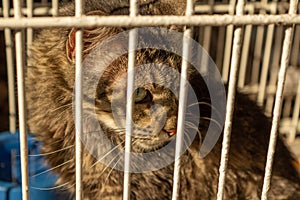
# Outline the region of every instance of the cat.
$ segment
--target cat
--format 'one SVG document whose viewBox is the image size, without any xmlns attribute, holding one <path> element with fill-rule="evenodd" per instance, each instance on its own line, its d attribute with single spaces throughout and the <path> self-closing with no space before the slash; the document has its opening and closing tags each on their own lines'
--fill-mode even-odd
<svg viewBox="0 0 300 200">
<path fill-rule="evenodd" d="M 47 153 L 46 160 L 60 176 L 57 185 L 67 187 L 75 196 L 75 130 L 73 106 L 75 75 L 75 28 L 53 28 L 38 31 L 31 49 L 31 54 L 27 68 L 26 83 L 26 94 L 29 130 L 43 143 L 43 152 Z M 88 85 L 83 86 L 84 94 L 84 108 L 88 112 L 83 114 L 83 129 L 87 136 L 88 145 L 83 146 L 83 194 L 85 199 L 122 199 L 123 189 L 123 171 L 116 169 L 123 164 L 123 156 L 117 153 L 124 150 L 125 130 L 114 121 L 113 112 L 125 114 L 124 108 L 118 108 L 119 104 L 124 103 L 126 98 L 126 82 L 120 82 L 127 71 L 128 55 L 124 54 L 120 56 L 111 63 L 107 63 L 110 57 L 114 57 L 118 50 L 124 48 L 124 44 L 112 42 L 99 59 L 107 66 L 96 86 L 96 95 Z M 178 100 L 175 94 L 159 84 L 151 84 L 154 80 L 162 84 L 174 85 L 178 90 L 179 84 L 178 78 L 169 80 L 170 74 L 162 66 L 169 65 L 172 73 L 180 72 L 182 60 L 179 55 L 160 49 L 149 48 L 136 50 L 136 65 L 137 75 L 150 67 L 149 63 L 155 63 L 153 70 L 141 78 L 150 83 L 136 89 L 133 97 L 134 103 L 133 122 L 138 125 L 133 128 L 132 147 L 132 153 L 143 154 L 150 153 L 163 148 L 176 139 L 176 134 L 178 107 Z M 246 96 L 238 92 L 236 98 L 230 150 L 224 195 L 224 199 L 260 199 L 271 123 L 259 107 Z M 200 148 L 210 123 L 214 123 L 211 114 L 213 109 L 209 93 L 204 80 L 193 68 L 188 67 L 188 80 L 196 95 L 198 103 L 194 104 L 199 108 L 201 113 L 200 124 L 196 126 L 191 116 L 185 120 L 191 126 L 184 131 L 184 140 L 186 151 L 181 155 L 180 184 L 179 199 L 216 199 L 221 151 L 221 137 L 212 150 L 203 159 L 199 155 Z M 293 164 L 294 160 L 283 141 L 280 138 L 277 142 L 269 199 L 300 199 L 299 176 Z M 130 199 L 171 199 L 172 195 L 173 175 L 174 166 L 172 162 L 163 167 L 153 170 L 131 174 L 131 186 Z M 128 28 L 105 27 L 83 28 L 83 57 L 85 61 L 100 44 L 113 36 L 128 30 Z M 152 0 L 146 1 L 140 0 L 140 15 L 184 15 L 185 1 Z M 98 0 L 87 0 L 85 4 L 85 14 L 90 15 L 127 15 L 129 11 L 129 2 L 125 0 L 114 0 L 110 1 Z M 99 145 L 102 141 L 93 137 L 93 132 L 99 124 L 106 137 L 117 147 L 99 159 L 94 154 L 106 152 L 106 145 Z M 97 80 L 97 65 L 83 65 L 85 71 L 89 76 L 87 83 Z M 64 5 L 59 14 L 65 16 L 74 16 L 74 3 Z M 174 149 L 169 152 L 163 152 L 157 155 L 157 161 L 161 162 L 174 154 Z M 179 31 L 184 28 L 177 26 L 168 26 L 163 29 Z M 149 29 L 153 37 L 159 33 L 158 29 Z M 188 134 L 196 131 L 194 141 Z M 165 112 L 165 121 L 161 117 L 162 108 Z M 100 159 L 110 162 L 108 167 Z M 156 70 L 162 76 L 155 76 Z M 120 124 L 125 123 L 121 116 Z M 119 81 L 118 89 L 113 91 Z M 93 146 L 89 151 L 89 143 Z M 113 95 L 117 96 L 114 103 Z M 171 42 L 175 38 L 168 38 Z"/>
</svg>

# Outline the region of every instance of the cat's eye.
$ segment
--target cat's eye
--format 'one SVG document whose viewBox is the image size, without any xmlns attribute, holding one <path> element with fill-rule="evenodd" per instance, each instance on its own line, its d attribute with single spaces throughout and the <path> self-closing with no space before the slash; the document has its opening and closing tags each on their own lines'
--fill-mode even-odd
<svg viewBox="0 0 300 200">
<path fill-rule="evenodd" d="M 134 99 L 135 103 L 137 103 L 141 102 L 146 99 L 148 95 L 148 91 L 146 89 L 142 88 L 137 88 L 134 93 Z"/>
</svg>

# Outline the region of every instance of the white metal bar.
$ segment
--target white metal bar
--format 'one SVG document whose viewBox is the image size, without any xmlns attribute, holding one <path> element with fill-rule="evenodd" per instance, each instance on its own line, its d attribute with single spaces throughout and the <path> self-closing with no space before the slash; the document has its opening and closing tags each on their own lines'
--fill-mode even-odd
<svg viewBox="0 0 300 200">
<path fill-rule="evenodd" d="M 232 46 L 233 27 L 233 25 L 229 25 L 226 29 L 226 35 L 224 57 L 222 71 L 222 79 L 224 82 L 228 82 L 228 77 L 230 66 L 230 61 Z M 236 0 L 230 0 L 229 14 L 232 15 L 234 15 L 235 6 L 236 2 Z"/>
<path fill-rule="evenodd" d="M 252 67 L 251 80 L 251 84 L 257 84 L 259 79 L 259 69 L 261 60 L 262 48 L 263 41 L 264 27 L 260 26 L 261 27 L 257 27 L 256 40 L 254 50 L 254 58 Z"/>
<path fill-rule="evenodd" d="M 229 81 L 228 92 L 228 96 L 226 108 L 226 112 L 224 129 L 224 133 L 222 146 L 221 159 L 219 171 L 220 173 L 219 178 L 217 198 L 218 200 L 222 200 L 224 195 L 225 181 L 227 165 L 228 161 L 230 142 L 231 131 L 232 127 L 232 123 L 234 108 L 235 99 L 236 85 L 238 72 L 239 60 L 241 52 L 242 38 L 242 27 L 236 27 L 234 33 L 233 50 L 231 62 L 231 67 Z M 236 15 L 239 16 L 243 15 L 244 0 L 238 0 L 236 8 Z"/>
<path fill-rule="evenodd" d="M 58 1 L 59 0 L 52 0 L 52 16 L 58 16 L 58 3 L 59 5 Z"/>
<path fill-rule="evenodd" d="M 203 48 L 208 52 L 210 51 L 211 37 L 212 27 L 210 26 L 205 26 L 204 28 L 203 43 Z"/>
<path fill-rule="evenodd" d="M 246 24 L 259 25 L 278 24 L 285 25 L 300 24 L 300 15 L 291 15 L 287 14 L 277 15 L 267 15 L 259 14 L 253 15 L 233 16 L 225 14 L 227 15 L 204 15 L 182 16 L 138 16 L 134 18 L 129 16 L 84 16 L 80 18 L 68 17 L 47 17 L 27 19 L 28 18 L 22 18 L 18 20 L 13 18 L 7 19 L 0 18 L 0 29 L 7 28 L 25 28 L 29 27 L 34 28 L 69 27 L 80 27 L 78 28 L 87 27 L 104 26 L 111 27 L 144 26 L 159 26 L 176 25 L 199 26 L 205 26 L 209 25 L 216 26 L 239 25 L 248 25 Z"/>
<path fill-rule="evenodd" d="M 178 199 L 179 195 L 180 187 L 180 171 L 181 167 L 180 162 L 181 164 L 180 156 L 182 152 L 182 148 L 184 131 L 185 114 L 186 110 L 187 92 L 187 84 L 185 83 L 187 79 L 187 70 L 189 65 L 187 61 L 191 54 L 190 43 L 187 39 L 192 37 L 192 28 L 188 27 L 187 26 L 185 32 L 184 30 L 183 42 L 182 57 L 187 59 L 182 59 L 181 76 L 180 80 L 179 97 L 178 117 L 177 122 L 176 146 L 175 149 L 175 157 L 174 168 L 173 181 L 172 200 L 174 200 Z M 188 16 L 192 16 L 194 13 L 194 0 L 187 0 L 186 10 L 185 15 Z"/>
<path fill-rule="evenodd" d="M 203 44 L 204 49 L 208 52 L 210 51 L 211 37 L 212 28 L 211 26 L 207 26 L 205 27 L 204 28 Z M 211 8 L 212 8 L 215 2 L 214 0 L 209 0 L 209 2 L 208 3 Z M 211 10 L 208 14 L 213 14 Z"/>
<path fill-rule="evenodd" d="M 273 115 L 271 131 L 270 140 L 268 149 L 267 160 L 265 170 L 264 182 L 263 186 L 261 199 L 263 200 L 267 200 L 268 193 L 270 188 L 270 184 L 272 171 L 272 167 L 274 158 L 275 151 L 278 132 L 278 127 L 280 118 L 280 114 L 282 102 L 282 97 L 285 79 L 286 71 L 288 64 L 290 55 L 292 39 L 293 30 L 294 26 L 292 26 L 287 28 L 286 27 L 284 40 L 282 53 L 280 70 L 278 74 L 278 81 L 274 108 Z M 297 8 L 298 0 L 291 0 L 290 5 L 289 14 L 294 14 L 297 12 Z"/>
<path fill-rule="evenodd" d="M 222 70 L 223 56 L 224 54 L 225 40 L 226 27 L 219 27 L 218 33 L 218 37 L 217 41 L 218 41 L 217 45 L 216 60 L 216 64 L 220 72 Z"/>
<path fill-rule="evenodd" d="M 297 130 L 297 127 L 299 123 L 300 104 L 300 81 L 298 81 L 298 86 L 297 93 L 294 106 L 292 120 L 292 126 L 291 130 L 292 129 L 289 134 L 287 140 L 288 143 L 292 143 L 295 139 Z"/>
<path fill-rule="evenodd" d="M 264 54 L 262 68 L 259 84 L 258 94 L 257 101 L 258 105 L 262 106 L 264 102 L 266 92 L 267 82 L 268 73 L 269 69 L 269 65 L 271 56 L 273 42 L 273 38 L 275 25 L 273 24 L 269 25 L 268 24 L 267 31 L 266 40 Z M 276 14 L 277 10 L 276 4 L 274 4 L 274 6 L 271 10 L 272 14 Z"/>
<path fill-rule="evenodd" d="M 75 65 L 75 81 L 76 79 L 75 88 L 75 128 L 76 132 L 75 139 L 75 153 L 76 157 L 75 170 L 75 180 L 76 200 L 80 200 L 83 198 L 82 183 L 82 159 L 83 150 L 82 143 L 80 137 L 82 133 L 83 129 L 82 112 L 82 96 L 83 98 L 82 89 L 82 83 L 83 79 L 82 74 L 82 62 L 83 40 L 83 31 L 81 30 L 77 30 L 75 35 L 76 49 L 75 54 L 76 52 L 75 58 L 76 60 Z M 75 3 L 75 16 L 78 17 L 82 16 L 83 12 L 83 1 L 81 0 L 76 0 Z"/>
<path fill-rule="evenodd" d="M 23 64 L 24 59 L 23 36 L 22 31 L 18 30 L 15 35 L 16 54 L 17 76 L 18 99 L 19 123 L 20 145 L 21 166 L 22 186 L 22 200 L 29 200 L 29 191 L 28 168 L 28 149 L 26 129 L 25 108 L 25 102 L 24 79 L 24 62 Z M 15 16 L 16 20 L 21 19 L 21 0 L 14 0 Z"/>
<path fill-rule="evenodd" d="M 127 93 L 126 116 L 126 126 L 125 143 L 125 147 L 124 170 L 123 193 L 123 200 L 129 200 L 130 198 L 130 168 L 131 142 L 131 138 L 133 130 L 132 113 L 133 115 L 133 102 L 134 84 L 134 73 L 135 59 L 136 55 L 135 51 L 137 43 L 137 34 L 136 30 L 132 29 L 134 30 L 130 30 L 129 37 L 129 49 L 128 58 L 127 89 Z M 132 18 L 138 15 L 139 9 L 138 0 L 130 0 L 130 17 Z"/>
<path fill-rule="evenodd" d="M 300 43 L 300 27 L 299 25 L 295 27 L 295 31 L 293 45 L 293 49 L 291 53 L 291 65 L 293 66 L 297 66 L 298 64 L 299 53 Z"/>
<path fill-rule="evenodd" d="M 199 33 L 198 40 L 199 44 L 203 46 L 204 34 L 204 28 L 206 27 L 199 27 L 199 30 L 198 35 Z"/>
<path fill-rule="evenodd" d="M 6 56 L 7 66 L 8 86 L 9 106 L 9 129 L 10 133 L 15 133 L 16 131 L 16 107 L 15 86 L 15 80 L 13 54 L 13 42 L 11 32 L 11 30 L 7 28 L 5 30 L 5 36 Z M 3 14 L 5 18 L 9 18 L 9 0 L 3 0 Z"/>
<path fill-rule="evenodd" d="M 212 10 L 215 13 L 226 13 L 228 10 L 228 4 L 224 4 L 224 3 L 228 3 L 223 1 L 222 2 L 222 3 L 217 4 L 212 7 L 208 5 L 196 5 L 195 10 L 196 13 L 207 13 Z M 244 8 L 244 11 L 248 11 L 251 10 L 251 7 L 255 7 L 257 9 L 263 9 L 267 11 L 270 11 L 270 7 L 272 7 L 275 2 L 270 2 L 264 3 L 259 1 L 253 2 L 255 1 L 248 1 Z M 289 4 L 288 2 L 279 2 L 278 7 L 279 5 L 280 9 L 284 9 L 288 10 Z M 299 8 L 300 6 L 300 5 L 298 6 Z"/>
<path fill-rule="evenodd" d="M 53 12 L 52 11 L 49 7 L 36 7 L 38 8 L 34 8 L 33 11 L 33 15 L 37 16 L 40 15 L 49 15 Z M 23 8 L 21 9 L 22 15 L 26 16 L 27 14 L 27 8 Z M 9 11 L 9 14 L 12 16 L 14 16 L 14 10 L 12 7 Z M 4 11 L 2 11 L 1 7 L 0 9 L 0 16 L 2 15 Z"/>
<path fill-rule="evenodd" d="M 222 3 L 214 4 L 212 7 L 209 5 L 196 5 L 195 8 L 195 12 L 198 13 L 207 13 L 211 11 L 213 11 L 213 13 L 227 13 L 228 11 L 228 6 L 230 5 Z M 268 2 L 268 4 L 263 4 L 260 2 L 247 2 L 244 9 L 245 11 L 249 11 L 253 6 L 257 9 L 263 9 L 267 11 L 269 11 L 272 6 L 273 6 L 274 2 Z M 48 7 L 42 4 L 39 4 L 39 7 L 35 8 L 34 11 L 34 15 L 43 15 L 52 14 L 52 10 Z M 288 2 L 280 2 L 279 1 L 278 6 L 281 10 L 286 9 L 284 10 L 288 10 L 289 4 Z M 23 9 L 21 10 L 23 15 L 27 15 L 27 9 Z M 14 14 L 14 10 L 10 8 L 10 14 L 12 15 Z M 0 7 L 0 16 L 4 15 L 3 14 L 3 11 Z M 300 8 L 300 4 L 298 7 Z"/>
<path fill-rule="evenodd" d="M 13 57 L 13 47 L 12 34 L 10 29 L 5 29 L 5 42 L 6 50 L 7 72 L 8 82 L 9 112 L 9 130 L 11 134 L 15 134 L 16 130 L 17 123 L 16 120 L 16 112 L 15 81 L 15 74 Z M 5 18 L 9 18 L 9 0 L 3 0 L 3 8 L 4 12 L 3 14 Z M 17 166 L 16 165 L 16 151 L 14 148 L 11 152 L 11 169 Z M 16 183 L 16 175 L 12 169 L 12 171 L 11 177 L 13 183 Z"/>
<path fill-rule="evenodd" d="M 245 29 L 243 45 L 243 49 L 242 51 L 240 68 L 239 72 L 238 87 L 240 88 L 244 87 L 245 83 L 247 66 L 247 60 L 248 62 L 250 44 L 251 40 L 252 30 L 252 25 L 247 25 Z M 254 7 L 251 7 L 253 8 L 249 10 L 249 14 L 253 14 L 254 12 Z"/>
<path fill-rule="evenodd" d="M 27 28 L 27 55 L 30 55 L 30 47 L 32 43 L 33 39 L 33 29 L 31 28 Z M 32 18 L 33 16 L 33 0 L 29 0 L 25 1 L 27 2 L 27 18 Z"/>
<path fill-rule="evenodd" d="M 43 5 L 47 5 L 48 4 L 48 0 L 41 0 L 41 4 Z"/>
<path fill-rule="evenodd" d="M 295 97 L 289 96 L 288 95 L 285 99 L 285 101 L 282 108 L 282 116 L 283 118 L 290 117 L 291 112 L 292 108 L 292 102 L 294 98 Z"/>
<path fill-rule="evenodd" d="M 263 26 L 258 26 L 257 29 L 255 45 L 254 50 L 254 59 L 252 68 L 251 79 L 251 84 L 258 84 L 259 80 L 260 64 L 261 64 L 262 50 L 264 35 L 264 31 L 265 27 Z M 264 9 L 260 9 L 259 14 L 266 14 L 266 10 Z M 261 3 L 263 4 L 267 4 L 267 0 L 262 0 Z"/>
<path fill-rule="evenodd" d="M 284 27 L 280 26 L 276 28 L 276 33 L 275 37 L 278 39 L 275 42 L 274 48 L 274 52 L 272 56 L 272 62 L 271 69 L 272 67 L 270 79 L 268 86 L 269 87 L 274 86 L 276 85 L 278 70 L 279 72 L 279 65 L 281 52 L 281 48 L 283 33 L 283 28 Z M 265 111 L 268 116 L 270 116 L 272 112 L 274 102 L 275 94 L 273 95 L 269 95 L 269 98 L 268 96 L 266 104 L 265 108 Z"/>
<path fill-rule="evenodd" d="M 212 27 L 210 26 L 205 26 L 203 32 L 203 47 L 209 54 L 210 50 L 211 40 Z M 201 61 L 202 59 L 204 69 L 202 69 L 206 71 L 203 71 L 204 73 L 208 71 L 209 70 L 208 67 L 209 67 L 208 64 L 209 59 L 207 55 L 203 54 L 202 53 Z M 209 0 L 209 2 L 208 2 L 210 6 L 213 6 L 214 2 L 214 0 Z M 209 12 L 209 14 L 212 14 L 212 12 Z"/>
</svg>

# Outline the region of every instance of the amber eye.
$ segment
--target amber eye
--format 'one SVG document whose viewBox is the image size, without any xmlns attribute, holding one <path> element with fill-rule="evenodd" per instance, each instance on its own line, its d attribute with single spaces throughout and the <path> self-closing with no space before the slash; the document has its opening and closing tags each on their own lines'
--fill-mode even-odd
<svg viewBox="0 0 300 200">
<path fill-rule="evenodd" d="M 148 94 L 147 90 L 143 88 L 137 88 L 134 93 L 134 99 L 135 103 L 137 103 L 141 102 L 147 98 Z"/>
</svg>

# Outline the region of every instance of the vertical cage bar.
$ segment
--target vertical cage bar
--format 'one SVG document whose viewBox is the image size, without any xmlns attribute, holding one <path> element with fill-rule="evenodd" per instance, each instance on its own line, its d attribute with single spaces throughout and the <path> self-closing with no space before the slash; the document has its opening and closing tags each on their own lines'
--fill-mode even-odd
<svg viewBox="0 0 300 200">
<path fill-rule="evenodd" d="M 204 27 L 200 26 L 199 29 L 198 35 L 199 33 L 198 40 L 199 44 L 203 46 L 203 41 L 204 43 L 203 39 L 204 41 Z"/>
<path fill-rule="evenodd" d="M 31 28 L 27 28 L 27 55 L 30 55 L 30 47 L 32 43 L 33 39 L 33 29 Z M 27 5 L 27 16 L 28 18 L 32 18 L 33 16 L 33 0 L 28 0 L 26 1 Z"/>
<path fill-rule="evenodd" d="M 223 60 L 225 44 L 225 39 L 226 27 L 219 27 L 218 30 L 218 36 L 217 41 L 218 41 L 217 45 L 216 60 L 216 64 L 220 72 L 222 69 Z"/>
<path fill-rule="evenodd" d="M 75 169 L 75 178 L 76 186 L 75 184 L 76 196 L 76 200 L 81 200 L 83 195 L 82 186 L 82 158 L 83 150 L 82 143 L 80 137 L 82 133 L 83 129 L 82 124 L 82 96 L 83 98 L 82 89 L 82 79 L 83 81 L 82 72 L 82 62 L 83 40 L 83 33 L 82 29 L 78 30 L 77 30 L 75 35 L 76 51 L 75 60 L 76 58 L 75 71 L 75 81 L 76 79 L 75 88 L 75 128 L 76 132 L 75 139 L 75 154 L 76 158 Z M 81 0 L 76 0 L 75 3 L 75 17 L 79 17 L 82 16 L 83 12 L 83 1 Z"/>
<path fill-rule="evenodd" d="M 17 76 L 18 105 L 19 117 L 20 146 L 21 165 L 22 187 L 22 200 L 29 200 L 29 190 L 28 169 L 28 147 L 26 130 L 25 109 L 25 101 L 24 78 L 24 65 L 23 60 L 24 62 L 23 34 L 21 30 L 18 30 L 15 35 L 16 54 Z M 21 0 L 14 0 L 15 19 L 18 19 L 22 17 L 21 10 Z"/>
<path fill-rule="evenodd" d="M 203 36 L 203 47 L 209 54 L 210 50 L 211 38 L 212 31 L 212 27 L 210 26 L 206 26 L 204 27 Z M 208 57 L 204 54 L 203 53 L 201 59 L 203 63 L 203 66 L 205 66 L 205 68 L 203 72 L 207 72 L 209 70 L 208 67 L 208 61 L 209 61 Z M 214 0 L 209 0 L 208 3 L 210 7 L 210 12 L 209 10 L 208 14 L 212 14 L 214 2 Z"/>
<path fill-rule="evenodd" d="M 287 139 L 288 143 L 292 143 L 295 139 L 297 131 L 297 129 L 299 122 L 300 103 L 300 81 L 298 81 L 298 87 L 295 102 L 293 111 L 292 120 L 292 127 Z"/>
<path fill-rule="evenodd" d="M 204 29 L 203 44 L 204 49 L 208 52 L 210 51 L 211 37 L 212 27 L 210 26 L 205 26 Z M 210 7 L 210 12 L 209 10 L 208 14 L 212 14 L 213 7 L 214 3 L 214 0 L 209 0 L 208 3 Z M 207 60 L 207 56 L 205 56 L 201 59 L 206 58 Z"/>
<path fill-rule="evenodd" d="M 47 6 L 48 2 L 48 0 L 41 0 L 41 5 L 46 6 Z"/>
<path fill-rule="evenodd" d="M 264 57 L 263 61 L 262 68 L 258 90 L 258 96 L 257 101 L 258 105 L 262 106 L 264 102 L 266 92 L 267 84 L 267 79 L 269 68 L 270 59 L 272 50 L 273 40 L 274 31 L 275 25 L 273 24 L 269 25 L 268 24 L 267 31 L 266 40 L 264 53 Z M 277 8 L 276 4 L 272 4 L 273 6 L 271 9 L 271 13 L 274 14 L 276 14 Z"/>
<path fill-rule="evenodd" d="M 276 33 L 275 37 L 277 38 L 275 42 L 274 48 L 274 52 L 272 56 L 272 63 L 271 68 L 272 68 L 270 76 L 270 80 L 268 86 L 269 88 L 274 86 L 275 88 L 276 84 L 278 71 L 280 59 L 281 51 L 281 47 L 283 35 L 283 27 L 281 26 L 277 27 L 276 28 Z M 265 111 L 268 116 L 270 116 L 272 112 L 274 102 L 275 94 L 274 96 L 273 94 L 268 96 L 265 108 Z"/>
<path fill-rule="evenodd" d="M 58 0 L 52 0 L 52 16 L 58 16 Z"/>
<path fill-rule="evenodd" d="M 234 33 L 233 50 L 231 62 L 231 67 L 229 81 L 228 92 L 228 96 L 226 108 L 226 112 L 224 129 L 224 133 L 222 145 L 221 159 L 219 171 L 220 175 L 219 176 L 218 190 L 217 197 L 218 200 L 222 200 L 224 195 L 225 180 L 228 160 L 230 143 L 230 138 L 231 134 L 232 124 L 233 115 L 235 99 L 236 85 L 238 72 L 239 60 L 241 52 L 242 38 L 242 27 L 236 27 Z M 244 0 L 238 0 L 236 8 L 236 15 L 239 16 L 243 15 Z"/>
<path fill-rule="evenodd" d="M 129 31 L 129 47 L 128 60 L 127 93 L 126 116 L 126 126 L 125 143 L 125 147 L 124 170 L 123 193 L 123 200 L 129 200 L 130 198 L 130 163 L 131 143 L 131 139 L 133 128 L 132 116 L 133 112 L 133 103 L 134 83 L 134 73 L 135 59 L 136 55 L 135 51 L 137 43 L 137 33 L 134 29 Z M 130 0 L 130 17 L 134 17 L 138 15 L 138 0 Z"/>
<path fill-rule="evenodd" d="M 295 28 L 294 41 L 293 43 L 294 45 L 293 49 L 291 53 L 291 65 L 293 66 L 297 66 L 298 64 L 299 53 L 300 43 L 300 25 L 297 25 Z"/>
<path fill-rule="evenodd" d="M 222 78 L 224 82 L 228 82 L 228 77 L 230 66 L 230 60 L 231 54 L 233 29 L 233 25 L 228 25 L 226 31 L 226 37 L 224 57 L 222 71 Z M 234 15 L 236 0 L 230 0 L 229 10 L 229 14 L 232 15 Z"/>
<path fill-rule="evenodd" d="M 182 152 L 183 137 L 184 131 L 185 114 L 186 110 L 187 92 L 187 84 L 185 83 L 187 79 L 187 70 L 189 65 L 187 61 L 185 59 L 189 58 L 191 54 L 190 43 L 188 39 L 192 37 L 192 28 L 186 26 L 186 30 L 184 32 L 183 41 L 183 45 L 182 54 L 184 59 L 182 59 L 181 76 L 180 80 L 179 99 L 178 115 L 177 126 L 176 142 L 175 153 L 174 172 L 173 177 L 173 181 L 172 200 L 174 200 L 178 199 L 179 195 L 180 185 L 180 172 L 181 164 L 180 156 Z M 192 16 L 194 13 L 194 0 L 187 0 L 186 11 L 185 15 L 188 16 Z"/>
<path fill-rule="evenodd" d="M 4 31 L 5 36 L 6 56 L 7 66 L 8 86 L 9 107 L 9 129 L 10 133 L 15 133 L 16 129 L 16 107 L 15 86 L 15 74 L 13 57 L 13 42 L 11 32 L 11 30 L 7 28 Z M 9 5 L 9 0 L 3 0 L 3 14 L 4 18 L 8 18 L 10 16 L 9 13 L 10 6 Z"/>
<path fill-rule="evenodd" d="M 282 112 L 282 116 L 283 118 L 288 117 L 289 117 L 291 113 L 292 107 L 293 96 L 286 96 L 285 101 L 283 105 Z"/>
<path fill-rule="evenodd" d="M 259 81 L 259 75 L 261 60 L 262 50 L 264 34 L 264 26 L 258 26 L 257 29 L 255 45 L 254 50 L 254 57 L 252 69 L 251 79 L 251 83 L 253 84 L 257 84 Z M 260 8 L 259 14 L 266 14 L 266 10 L 264 8 Z M 268 0 L 263 0 L 260 2 L 264 5 L 268 4 Z"/>
<path fill-rule="evenodd" d="M 261 200 L 267 200 L 267 196 L 270 188 L 270 184 L 272 171 L 272 167 L 274 158 L 275 151 L 278 132 L 278 127 L 280 118 L 280 114 L 282 102 L 282 97 L 284 85 L 287 66 L 288 66 L 291 49 L 292 38 L 293 30 L 294 26 L 289 26 L 291 27 L 286 28 L 281 59 L 281 64 L 280 69 L 278 75 L 278 79 L 275 103 L 273 114 L 272 125 L 271 129 L 270 140 L 268 149 L 267 160 L 265 170 L 264 182 L 263 186 Z M 296 14 L 297 8 L 298 0 L 291 0 L 290 3 L 289 14 Z"/>
<path fill-rule="evenodd" d="M 238 86 L 240 88 L 244 87 L 245 83 L 247 66 L 247 63 L 249 55 L 249 51 L 251 39 L 252 25 L 246 25 L 244 37 L 242 54 L 241 57 L 241 61 L 239 73 Z M 254 14 L 254 7 L 255 6 L 251 5 L 249 7 L 249 14 Z"/>
<path fill-rule="evenodd" d="M 257 84 L 259 79 L 259 75 L 260 61 L 262 52 L 262 48 L 264 32 L 264 28 L 263 26 L 259 26 L 257 27 L 256 40 L 254 50 L 254 56 L 252 68 L 251 79 L 251 83 L 253 84 Z"/>
</svg>

